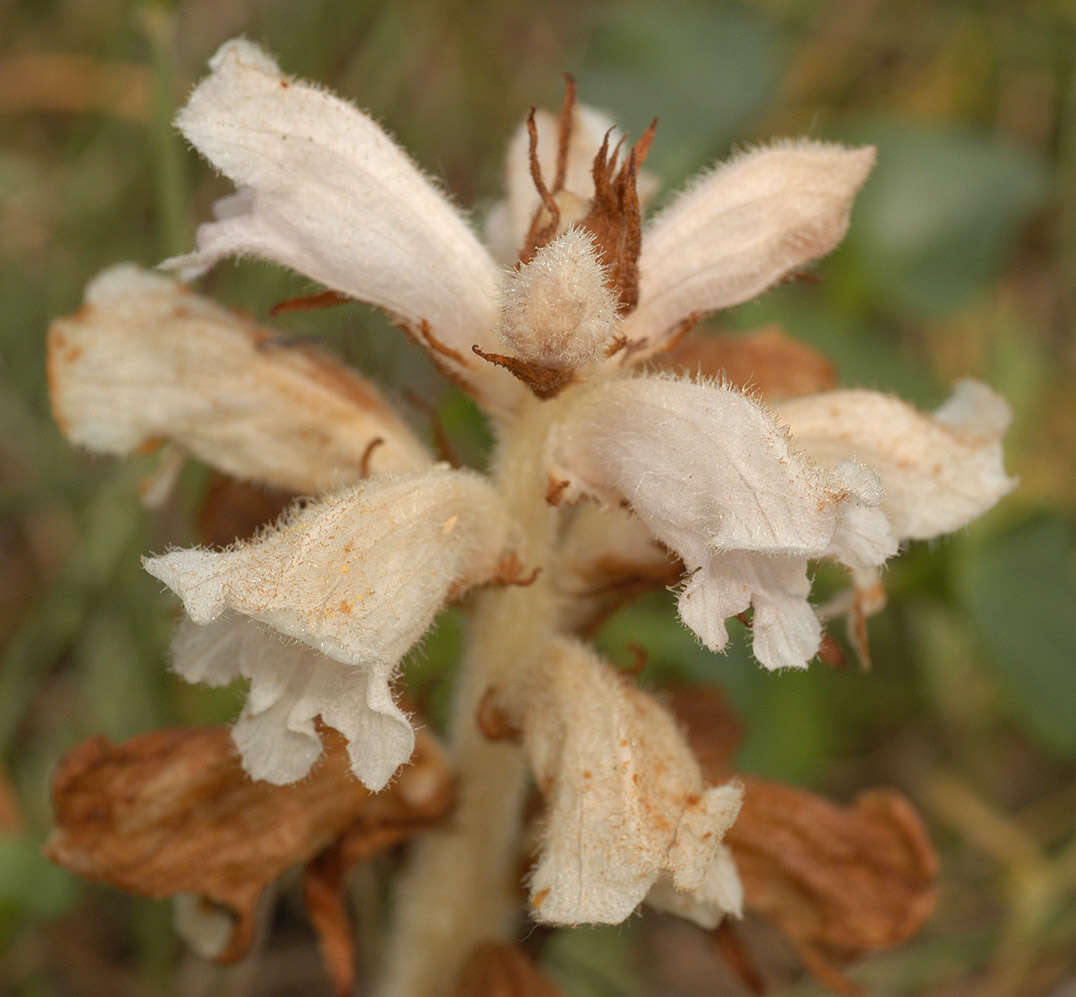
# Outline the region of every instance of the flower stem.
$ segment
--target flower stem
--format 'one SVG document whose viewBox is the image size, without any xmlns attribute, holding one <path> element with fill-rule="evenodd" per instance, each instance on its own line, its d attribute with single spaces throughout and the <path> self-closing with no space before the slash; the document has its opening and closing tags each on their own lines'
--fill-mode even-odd
<svg viewBox="0 0 1076 997">
<path fill-rule="evenodd" d="M 476 725 L 476 710 L 487 689 L 521 681 L 540 667 L 541 657 L 550 637 L 557 606 L 550 570 L 557 513 L 544 501 L 545 483 L 541 460 L 545 436 L 556 405 L 535 403 L 502 433 L 495 474 L 502 496 L 523 532 L 520 552 L 526 567 L 543 569 L 528 588 L 509 587 L 483 592 L 475 601 L 469 644 L 456 697 L 451 744 L 458 780 L 458 801 L 450 826 L 419 841 L 398 893 L 397 925 L 389 949 L 381 997 L 428 997 L 453 992 L 458 972 L 473 946 L 484 939 L 510 937 L 520 910 L 518 866 L 522 810 L 529 776 L 522 749 L 514 743 L 488 741 Z"/>
</svg>

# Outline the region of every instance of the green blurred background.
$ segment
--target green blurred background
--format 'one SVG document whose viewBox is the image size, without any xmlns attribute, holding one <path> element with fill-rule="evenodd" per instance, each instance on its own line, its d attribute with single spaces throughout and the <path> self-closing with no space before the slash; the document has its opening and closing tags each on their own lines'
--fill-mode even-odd
<svg viewBox="0 0 1076 997">
<path fill-rule="evenodd" d="M 957 376 L 981 377 L 1007 397 L 1017 413 L 1005 450 L 1021 488 L 978 524 L 935 545 L 915 545 L 889 572 L 890 607 L 871 622 L 873 671 L 834 671 L 816 662 L 807 674 L 766 676 L 739 643 L 725 658 L 707 655 L 675 621 L 669 597 L 655 595 L 611 620 L 600 640 L 613 658 L 627 662 L 631 640 L 650 650 L 644 681 L 708 680 L 726 687 L 749 728 L 739 768 L 847 798 L 881 783 L 901 787 L 925 813 L 944 863 L 939 911 L 915 942 L 865 963 L 852 974 L 876 994 L 1076 994 L 1076 947 L 1076 586 L 1073 531 L 1076 500 L 1076 10 L 1070 0 L 911 2 L 609 3 L 555 0 L 538 7 L 478 2 L 191 0 L 174 4 L 80 0 L 0 0 L 0 784 L 18 811 L 0 836 L 0 992 L 16 994 L 217 994 L 329 992 L 288 883 L 271 940 L 247 966 L 222 972 L 188 957 L 171 933 L 169 908 L 80 883 L 38 857 L 49 822 L 49 773 L 65 749 L 98 732 L 118 739 L 168 723 L 228 721 L 238 711 L 239 694 L 186 687 L 165 669 L 174 604 L 139 567 L 140 553 L 190 541 L 207 473 L 189 466 L 174 501 L 155 513 L 141 508 L 135 489 L 153 461 L 122 463 L 75 454 L 51 424 L 42 355 L 49 318 L 77 308 L 85 282 L 108 263 L 129 258 L 148 265 L 191 245 L 194 226 L 227 187 L 171 131 L 170 118 L 220 42 L 240 32 L 277 53 L 286 70 L 324 82 L 370 111 L 477 217 L 500 194 L 504 142 L 530 104 L 559 105 L 564 71 L 576 75 L 583 100 L 608 110 L 637 135 L 655 113 L 661 122 L 649 165 L 669 191 L 734 147 L 780 134 L 876 143 L 880 164 L 857 205 L 847 242 L 819 268 L 820 283 L 788 285 L 709 324 L 731 330 L 775 322 L 829 354 L 846 384 L 892 390 L 921 405 L 937 405 Z M 545 943 L 545 962 L 571 995 L 737 993 L 710 953 L 679 927 L 638 919 L 619 929 L 556 933 Z M 457 452 L 481 465 L 489 443 L 476 411 L 373 311 L 359 304 L 277 320 L 284 335 L 322 339 L 393 392 L 431 398 Z M 221 265 L 202 289 L 263 319 L 274 302 L 311 289 L 308 282 L 265 265 Z M 408 667 L 408 682 L 435 714 L 443 708 L 462 618 L 449 612 Z M 375 952 L 390 858 L 360 872 L 360 953 Z M 429 414 L 401 402 L 419 427 Z M 781 993 L 816 993 L 804 980 Z"/>
</svg>

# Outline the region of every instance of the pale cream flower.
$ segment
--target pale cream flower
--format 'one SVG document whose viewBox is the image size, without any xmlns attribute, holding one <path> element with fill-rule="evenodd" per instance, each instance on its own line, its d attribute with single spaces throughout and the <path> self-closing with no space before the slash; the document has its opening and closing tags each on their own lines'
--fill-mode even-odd
<svg viewBox="0 0 1076 997">
<path fill-rule="evenodd" d="M 697 763 L 671 714 L 582 644 L 562 640 L 548 649 L 549 665 L 542 682 L 529 691 L 523 716 L 524 742 L 536 778 L 549 804 L 539 858 L 530 880 L 530 898 L 535 919 L 551 924 L 620 923 L 645 899 L 663 909 L 672 908 L 705 926 L 714 927 L 727 911 L 739 915 L 742 896 L 731 859 L 720 840 L 738 813 L 743 793 L 738 783 L 706 788 Z"/>
<path fill-rule="evenodd" d="M 176 646 L 176 669 L 186 676 L 221 685 L 241 675 L 252 680 L 251 696 L 235 735 L 248 770 L 257 777 L 282 784 L 304 776 L 319 755 L 312 721 L 317 714 L 347 737 L 354 771 L 372 789 L 380 789 L 410 756 L 414 738 L 409 723 L 393 702 L 388 687 L 402 656 L 420 639 L 448 598 L 498 577 L 517 537 L 497 495 L 480 476 L 439 465 L 420 472 L 379 475 L 351 489 L 295 509 L 276 528 L 252 542 L 223 551 L 187 549 L 144 560 L 145 568 L 179 595 L 192 622 L 208 630 L 183 630 Z M 239 613 L 307 646 L 286 646 L 260 627 L 239 626 Z"/>
</svg>

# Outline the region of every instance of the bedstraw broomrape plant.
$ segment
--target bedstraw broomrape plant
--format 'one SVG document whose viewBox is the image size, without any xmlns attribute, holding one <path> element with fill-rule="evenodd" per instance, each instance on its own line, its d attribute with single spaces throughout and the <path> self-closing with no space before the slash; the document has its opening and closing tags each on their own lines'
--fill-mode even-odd
<svg viewBox="0 0 1076 997">
<path fill-rule="evenodd" d="M 822 642 L 822 617 L 845 611 L 861 636 L 863 615 L 881 605 L 880 569 L 904 542 L 957 530 L 1011 489 L 1000 459 L 1008 406 L 985 385 L 965 380 L 938 411 L 924 415 L 893 397 L 856 389 L 800 394 L 803 349 L 773 334 L 762 342 L 752 395 L 717 370 L 676 375 L 660 363 L 704 315 L 749 299 L 830 251 L 840 241 L 876 153 L 813 141 L 781 142 L 742 154 L 702 176 L 644 226 L 642 207 L 654 184 L 642 169 L 655 127 L 629 147 L 600 113 L 576 104 L 572 84 L 560 115 L 533 112 L 508 147 L 507 196 L 489 215 L 486 249 L 454 206 L 369 117 L 324 90 L 287 76 L 253 43 L 225 43 L 176 120 L 185 137 L 238 188 L 198 231 L 196 250 L 149 272 L 124 263 L 93 279 L 80 312 L 54 323 L 49 336 L 50 385 L 57 421 L 75 445 L 121 456 L 161 441 L 226 473 L 306 496 L 254 540 L 221 549 L 180 549 L 145 559 L 145 568 L 179 596 L 187 613 L 173 644 L 174 669 L 187 679 L 217 685 L 247 678 L 250 695 L 231 733 L 244 770 L 258 785 L 289 786 L 320 772 L 329 746 L 375 799 L 401 785 L 416 747 L 414 723 L 392 696 L 397 666 L 446 604 L 476 590 L 448 748 L 457 788 L 451 822 L 417 839 L 398 893 L 396 923 L 381 979 L 385 995 L 452 993 L 462 965 L 482 940 L 511 938 L 517 916 L 523 804 L 532 778 L 545 800 L 528 886 L 528 915 L 542 924 L 621 923 L 643 902 L 713 928 L 744 905 L 743 863 L 725 840 L 741 809 L 745 785 L 734 779 L 711 784 L 671 710 L 627 680 L 580 638 L 620 595 L 678 579 L 678 615 L 712 652 L 727 646 L 729 617 L 749 620 L 754 655 L 765 669 L 805 668 Z M 190 291 L 185 284 L 228 256 L 256 256 L 291 268 L 328 287 L 330 297 L 367 301 L 385 310 L 488 415 L 497 439 L 490 476 L 438 463 L 371 384 L 315 351 L 275 343 L 270 334 Z M 810 602 L 810 563 L 823 558 L 847 568 L 850 593 L 819 612 Z M 78 844 L 61 808 L 52 854 L 69 861 Z M 791 358 L 795 376 L 766 384 L 765 357 Z M 302 862 L 341 832 L 336 826 L 293 853 Z M 116 877 L 83 855 L 82 872 Z M 930 853 L 913 813 L 909 835 Z M 513 965 L 495 945 L 488 966 Z"/>
</svg>

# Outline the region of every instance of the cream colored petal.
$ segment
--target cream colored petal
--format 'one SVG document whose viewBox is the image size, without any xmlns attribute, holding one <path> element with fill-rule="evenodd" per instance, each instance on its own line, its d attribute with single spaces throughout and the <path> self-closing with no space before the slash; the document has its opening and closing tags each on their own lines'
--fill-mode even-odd
<svg viewBox="0 0 1076 997">
<path fill-rule="evenodd" d="M 621 351 L 619 357 L 636 363 L 662 348 L 680 321 L 750 300 L 793 271 L 828 253 L 841 241 L 847 229 L 853 200 L 874 164 L 874 148 L 848 149 L 829 143 L 802 141 L 780 143 L 735 157 L 697 181 L 644 229 L 640 261 L 640 297 L 637 309 L 626 318 L 623 331 L 633 349 Z"/>
<path fill-rule="evenodd" d="M 466 222 L 441 191 L 421 173 L 376 122 L 350 104 L 309 83 L 283 75 L 271 57 L 252 43 L 237 39 L 224 44 L 210 61 L 211 74 L 196 87 L 176 123 L 191 143 L 241 189 L 221 205 L 215 221 L 199 227 L 197 251 L 166 264 L 191 277 L 227 256 L 254 255 L 292 268 L 337 291 L 386 309 L 417 331 L 424 320 L 437 340 L 458 356 L 438 352 L 437 359 L 492 404 L 507 403 L 520 392 L 508 374 L 476 360 L 470 352 L 472 344 L 492 348 L 497 311 L 498 269 Z"/>
<path fill-rule="evenodd" d="M 899 538 L 926 539 L 960 528 L 987 510 L 1015 486 L 1004 470 L 1001 438 L 1012 414 L 1007 403 L 985 385 L 965 379 L 957 384 L 953 397 L 932 415 L 922 413 L 895 397 L 863 390 L 836 391 L 785 402 L 776 408 L 779 420 L 789 426 L 796 445 L 822 464 L 835 465 L 852 457 L 878 471 L 883 487 L 882 507 Z"/>
<path fill-rule="evenodd" d="M 551 432 L 547 456 L 552 480 L 564 482 L 564 498 L 586 493 L 607 504 L 627 503 L 655 537 L 682 558 L 688 577 L 680 599 L 680 615 L 712 651 L 726 646 L 725 619 L 754 606 L 756 655 L 768 668 L 803 667 L 817 648 L 820 633 L 807 600 L 806 561 L 827 555 L 854 560 L 853 567 L 883 563 L 897 548 L 885 516 L 875 507 L 881 494 L 870 471 L 850 463 L 828 470 L 798 454 L 777 422 L 762 407 L 736 391 L 719 385 L 652 377 L 604 383 L 578 390 L 563 401 L 567 411 Z"/>
<path fill-rule="evenodd" d="M 533 913 L 539 921 L 552 924 L 619 923 L 627 918 L 663 876 L 670 876 L 673 890 L 707 907 L 707 916 L 721 916 L 714 904 L 736 892 L 714 890 L 715 882 L 727 872 L 727 857 L 721 848 L 721 837 L 736 818 L 743 794 L 737 784 L 706 788 L 696 761 L 670 712 L 613 670 L 583 645 L 562 640 L 551 648 L 548 664 L 528 695 L 523 722 L 524 741 L 538 784 L 547 798 L 546 830 L 529 889 Z"/>
<path fill-rule="evenodd" d="M 232 732 L 244 766 L 250 777 L 280 785 L 303 779 L 323 752 L 315 718 L 346 736 L 353 772 L 372 791 L 380 790 L 414 751 L 414 732 L 408 718 L 393 702 L 389 685 L 395 662 L 381 660 L 364 668 L 338 663 L 300 642 L 283 640 L 266 626 L 229 611 L 204 626 L 185 620 L 173 639 L 173 668 L 187 680 L 222 686 L 241 676 L 251 683 L 245 707 Z"/>
<path fill-rule="evenodd" d="M 283 634 L 300 640 L 345 664 L 359 664 L 381 658 L 397 661 L 424 631 L 447 597 L 492 578 L 510 547 L 512 528 L 497 496 L 479 475 L 438 465 L 424 472 L 379 476 L 353 488 L 297 508 L 272 531 L 250 543 L 222 551 L 186 549 L 144 560 L 147 570 L 179 594 L 193 621 L 207 624 L 228 608 L 266 623 Z"/>
<path fill-rule="evenodd" d="M 368 471 L 378 472 L 423 467 L 431 462 L 424 447 L 368 381 L 310 348 L 277 346 L 265 330 L 157 273 L 124 263 L 103 272 L 87 288 L 85 305 L 72 316 L 54 321 L 49 333 L 48 362 L 50 389 L 56 420 L 71 442 L 99 452 L 123 456 L 166 440 L 229 474 L 301 493 L 321 493 L 359 480 L 365 457 Z"/>
</svg>

